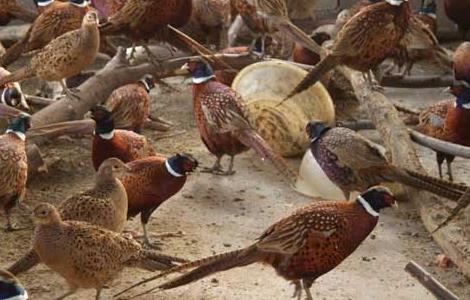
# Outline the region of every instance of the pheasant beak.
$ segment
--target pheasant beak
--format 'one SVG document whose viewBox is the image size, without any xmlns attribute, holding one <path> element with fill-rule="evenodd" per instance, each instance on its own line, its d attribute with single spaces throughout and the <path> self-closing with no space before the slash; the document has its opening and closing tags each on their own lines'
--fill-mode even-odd
<svg viewBox="0 0 470 300">
<path fill-rule="evenodd" d="M 189 65 L 190 64 L 186 63 L 179 69 L 186 71 L 189 71 Z"/>
<path fill-rule="evenodd" d="M 398 203 L 399 202 L 395 201 L 392 203 L 392 207 L 396 209 L 398 209 L 399 208 Z"/>
</svg>

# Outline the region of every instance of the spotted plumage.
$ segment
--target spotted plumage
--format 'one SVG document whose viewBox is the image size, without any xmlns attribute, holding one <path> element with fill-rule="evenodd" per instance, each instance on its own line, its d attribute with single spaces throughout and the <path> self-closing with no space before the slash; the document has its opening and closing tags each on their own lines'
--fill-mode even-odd
<svg viewBox="0 0 470 300">
<path fill-rule="evenodd" d="M 127 192 L 129 201 L 128 210 L 128 216 L 133 217 L 140 214 L 144 235 L 144 240 L 147 245 L 151 245 L 147 232 L 146 226 L 153 212 L 164 202 L 180 191 L 186 182 L 188 174 L 192 172 L 197 168 L 198 161 L 188 154 L 178 154 L 168 158 L 161 156 L 153 156 L 131 162 L 127 164 L 129 170 L 124 174 L 120 178 Z"/>
<path fill-rule="evenodd" d="M 465 186 L 458 185 L 409 170 L 401 169 L 390 164 L 385 156 L 376 145 L 359 134 L 347 128 L 330 128 L 326 126 L 321 122 L 313 121 L 307 125 L 307 132 L 311 140 L 310 150 L 321 168 L 332 182 L 342 190 L 346 198 L 349 199 L 350 192 L 357 191 L 362 191 L 372 186 L 387 182 L 397 182 L 417 188 L 426 190 L 442 196 L 457 200 L 463 193 L 466 188 Z"/>
<path fill-rule="evenodd" d="M 464 42 L 458 46 L 454 53 L 453 58 L 453 63 L 454 75 L 456 80 L 463 80 L 470 84 L 470 42 Z"/>
<path fill-rule="evenodd" d="M 149 39 L 154 38 L 158 40 L 167 40 L 167 33 L 166 28 L 168 24 L 178 28 L 183 26 L 189 21 L 192 11 L 192 1 L 186 0 L 135 0 L 133 1 L 127 1 L 121 9 L 114 14 L 110 16 L 106 22 L 100 26 L 100 33 L 103 35 L 125 34 L 135 42 L 148 42 Z"/>
<path fill-rule="evenodd" d="M 457 26 L 462 35 L 464 40 L 467 34 L 470 29 L 470 2 L 467 0 L 444 0 L 444 6 L 446 14 L 450 20 L 452 20 Z"/>
<path fill-rule="evenodd" d="M 64 2 L 56 1 L 52 4 L 49 4 L 33 23 L 27 32 L 24 37 L 7 49 L 6 53 L 0 58 L 0 65 L 7 66 L 15 61 L 24 53 L 43 48 L 54 39 L 66 33 L 80 28 L 85 14 L 89 10 L 87 0 L 77 0 L 74 2 Z"/>
<path fill-rule="evenodd" d="M 115 158 L 110 158 L 101 165 L 95 177 L 95 184 L 92 188 L 74 195 L 61 202 L 58 208 L 60 215 L 63 220 L 83 221 L 115 232 L 122 232 L 127 219 L 128 203 L 126 190 L 120 180 L 116 178 L 117 174 L 124 172 L 127 168 L 124 163 Z M 32 268 L 40 262 L 40 258 L 33 248 L 31 249 L 16 262 L 8 268 L 11 273 L 17 275 L 27 271 Z"/>
<path fill-rule="evenodd" d="M 305 90 L 317 82 L 326 73 L 338 65 L 345 65 L 360 72 L 368 72 L 379 65 L 397 46 L 402 39 L 408 27 L 411 12 L 407 0 L 388 0 L 372 4 L 365 7 L 352 17 L 341 29 L 338 33 L 331 49 L 327 54 L 285 98 L 286 100 Z"/>
<path fill-rule="evenodd" d="M 419 123 L 418 127 L 420 131 L 427 135 L 446 141 L 466 146 L 470 146 L 470 133 L 468 129 L 470 126 L 470 86 L 460 86 L 454 85 L 451 90 L 456 97 L 455 100 L 442 101 L 430 106 L 421 112 L 419 118 Z M 442 179 L 442 164 L 446 159 L 449 177 L 452 182 L 453 178 L 451 165 L 455 157 L 441 152 L 436 151 L 436 157 L 440 175 Z"/>
<path fill-rule="evenodd" d="M 231 24 L 231 11 L 230 0 L 193 0 L 193 13 L 191 18 L 191 22 L 198 26 L 206 36 L 206 44 L 215 44 L 221 48 L 226 48 L 228 41 L 228 30 Z"/>
<path fill-rule="evenodd" d="M 278 170 L 290 180 L 293 176 L 284 160 L 279 156 L 253 128 L 248 121 L 247 114 L 241 96 L 235 91 L 229 87 L 217 81 L 211 67 L 204 61 L 197 59 L 188 62 L 185 66 L 193 75 L 193 104 L 194 112 L 200 135 L 207 148 L 217 159 L 213 167 L 207 171 L 218 174 L 230 175 L 233 174 L 233 164 L 234 156 L 251 148 L 253 148 L 262 158 L 266 158 L 270 160 Z M 224 172 L 221 167 L 220 162 L 223 155 L 229 155 L 231 159 L 230 165 L 228 171 Z"/>
<path fill-rule="evenodd" d="M 26 116 L 20 116 L 11 123 L 8 127 L 6 133 L 0 136 L 0 206 L 6 216 L 7 220 L 6 230 L 10 231 L 14 229 L 13 225 L 10 218 L 10 210 L 16 205 L 20 203 L 24 197 L 26 189 L 27 173 L 28 169 L 27 162 L 27 158 L 25 148 L 25 135 L 30 126 L 30 119 Z"/>
<path fill-rule="evenodd" d="M 115 129 L 114 123 L 111 112 L 105 107 L 100 105 L 95 107 L 91 110 L 92 116 L 96 123 L 96 128 L 94 133 L 92 151 L 92 159 L 95 170 L 97 170 L 103 161 L 110 157 L 114 157 L 118 158 L 124 162 L 128 162 L 150 156 L 155 155 L 155 151 L 152 146 L 144 136 L 128 130 Z"/>
<path fill-rule="evenodd" d="M 114 123 L 116 128 L 132 130 L 136 132 L 140 132 L 148 118 L 150 114 L 150 92 L 155 86 L 153 78 L 151 75 L 147 75 L 138 82 L 136 83 L 125 85 L 113 91 L 113 92 L 106 101 L 105 105 L 111 112 Z"/>
<path fill-rule="evenodd" d="M 93 62 L 98 53 L 99 43 L 99 34 L 97 26 L 98 20 L 96 12 L 89 12 L 85 14 L 82 23 L 81 28 L 66 33 L 51 41 L 47 46 L 42 49 L 32 57 L 28 65 L 4 77 L 0 81 L 0 86 L 10 82 L 23 80 L 27 78 L 36 76 L 47 81 L 60 81 L 66 92 L 70 94 L 63 81 L 65 78 L 70 77 L 79 73 Z"/>
<path fill-rule="evenodd" d="M 316 53 L 321 53 L 321 47 L 313 41 L 299 28 L 290 21 L 288 14 L 288 9 L 286 4 L 286 0 L 235 0 L 235 4 L 238 11 L 244 22 L 250 30 L 262 37 L 263 44 L 262 49 L 262 53 L 265 54 L 264 40 L 266 35 L 270 35 L 277 31 L 281 31 L 291 39 L 303 45 L 303 46 Z"/>
<path fill-rule="evenodd" d="M 366 191 L 354 201 L 316 201 L 311 204 L 296 211 L 289 216 L 279 221 L 266 230 L 253 245 L 242 249 L 198 260 L 172 269 L 157 276 L 144 280 L 133 287 L 171 273 L 194 269 L 185 274 L 159 286 L 160 289 L 170 289 L 190 283 L 215 273 L 238 267 L 242 267 L 256 262 L 270 265 L 276 270 L 277 274 L 290 281 L 296 285 L 296 295 L 300 296 L 302 283 L 308 299 L 312 299 L 310 288 L 316 279 L 333 269 L 351 254 L 362 243 L 375 227 L 378 221 L 379 211 L 394 204 L 395 200 L 391 192 L 382 187 L 375 187 Z"/>
<path fill-rule="evenodd" d="M 174 262 L 180 262 L 184 260 L 143 249 L 140 244 L 128 237 L 84 222 L 72 221 L 63 221 L 55 207 L 49 204 L 40 204 L 34 209 L 33 217 L 37 223 L 33 238 L 33 248 L 38 254 L 41 261 L 64 278 L 70 287 L 70 291 L 66 293 L 64 297 L 73 294 L 79 288 L 92 288 L 97 290 L 96 299 L 99 299 L 100 293 L 104 285 L 117 276 L 124 267 L 137 267 L 153 271 L 166 269 L 174 265 Z"/>
</svg>

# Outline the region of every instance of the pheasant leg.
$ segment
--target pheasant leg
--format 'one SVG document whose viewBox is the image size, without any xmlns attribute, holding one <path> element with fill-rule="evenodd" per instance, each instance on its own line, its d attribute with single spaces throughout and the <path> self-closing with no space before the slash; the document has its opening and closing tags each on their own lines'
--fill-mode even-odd
<svg viewBox="0 0 470 300">
<path fill-rule="evenodd" d="M 205 168 L 200 172 L 207 173 L 213 173 L 220 172 L 222 171 L 222 167 L 220 163 L 222 156 L 218 156 L 214 164 L 211 168 Z"/>
<path fill-rule="evenodd" d="M 96 293 L 95 300 L 99 300 L 100 298 L 100 296 L 102 289 L 100 288 L 96 290 Z"/>
<path fill-rule="evenodd" d="M 291 283 L 292 284 L 295 286 L 294 293 L 292 297 L 292 298 L 296 298 L 297 300 L 301 300 L 302 292 L 302 285 L 300 280 L 296 280 Z"/>
<path fill-rule="evenodd" d="M 303 289 L 305 290 L 307 298 L 306 296 L 306 299 L 309 300 L 313 300 L 313 298 L 310 289 L 314 281 L 315 280 L 309 279 L 304 278 L 302 281 Z"/>
<path fill-rule="evenodd" d="M 144 223 L 142 223 L 143 233 L 143 237 L 142 235 L 144 245 L 152 249 L 158 250 L 162 250 L 161 246 L 163 246 L 163 242 L 158 241 L 156 240 L 152 242 L 150 241 L 148 233 L 146 224 Z"/>
<path fill-rule="evenodd" d="M 451 156 L 446 156 L 447 169 L 448 173 L 447 171 L 449 177 L 449 181 L 452 182 L 453 182 L 452 164 L 452 163 L 455 157 Z"/>
<path fill-rule="evenodd" d="M 149 59 L 149 61 L 157 67 L 159 67 L 161 65 L 161 61 L 155 56 L 147 45 L 143 45 L 143 47 Z"/>
<path fill-rule="evenodd" d="M 63 89 L 63 91 L 68 97 L 73 99 L 74 98 L 79 100 L 80 98 L 76 93 L 77 90 L 73 91 L 66 86 L 66 84 L 65 79 L 64 79 L 60 81 L 60 83 Z"/>
<path fill-rule="evenodd" d="M 440 152 L 436 152 L 436 163 L 437 161 L 439 175 L 441 179 L 443 178 L 442 169 L 442 163 L 443 163 L 445 159 L 444 154 Z"/>
</svg>

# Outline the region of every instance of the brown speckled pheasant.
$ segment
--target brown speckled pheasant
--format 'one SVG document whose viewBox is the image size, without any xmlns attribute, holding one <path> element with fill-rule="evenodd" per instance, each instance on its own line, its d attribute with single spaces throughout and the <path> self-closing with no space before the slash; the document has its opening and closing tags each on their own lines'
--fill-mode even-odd
<svg viewBox="0 0 470 300">
<path fill-rule="evenodd" d="M 117 89 L 110 95 L 105 104 L 105 105 L 111 112 L 115 127 L 118 128 L 132 130 L 136 132 L 140 132 L 148 118 L 150 113 L 150 92 L 155 86 L 153 78 L 151 75 L 147 75 L 136 83 L 125 85 Z"/>
<path fill-rule="evenodd" d="M 103 286 L 118 275 L 124 267 L 136 267 L 154 271 L 167 269 L 175 265 L 174 262 L 183 262 L 184 260 L 143 249 L 139 243 L 118 233 L 83 222 L 73 221 L 63 221 L 55 207 L 49 204 L 40 204 L 34 209 L 33 217 L 37 223 L 33 239 L 33 247 L 44 264 L 61 275 L 68 283 L 70 290 L 62 296 L 64 298 L 76 292 L 77 288 L 96 289 L 96 299 L 99 299 Z"/>
<path fill-rule="evenodd" d="M 305 90 L 314 84 L 326 73 L 338 65 L 345 65 L 353 69 L 366 73 L 370 82 L 372 81 L 370 70 L 378 66 L 397 46 L 402 39 L 408 27 L 411 12 L 409 7 L 408 0 L 387 0 L 369 5 L 362 9 L 345 24 L 338 33 L 331 49 L 327 54 L 285 98 L 286 100 Z"/>
<path fill-rule="evenodd" d="M 264 42 L 266 35 L 271 34 L 277 31 L 281 31 L 295 42 L 299 43 L 310 50 L 318 54 L 322 53 L 322 48 L 311 39 L 299 28 L 291 22 L 288 16 L 288 11 L 286 3 L 286 0 L 235 0 L 236 7 L 245 24 L 255 33 L 259 34 L 262 39 L 262 44 L 261 51 L 264 55 L 265 51 L 265 47 Z"/>
<path fill-rule="evenodd" d="M 372 4 L 383 1 L 384 0 L 359 0 L 350 7 L 341 11 L 338 15 L 337 17 L 335 27 L 336 25 L 337 30 L 341 29 L 348 21 L 360 11 L 364 8 Z"/>
<path fill-rule="evenodd" d="M 395 205 L 395 200 L 390 191 L 382 187 L 374 187 L 362 193 L 355 201 L 317 201 L 296 211 L 289 216 L 277 222 L 264 232 L 253 245 L 242 249 L 213 256 L 185 264 L 143 281 L 135 285 L 131 288 L 171 273 L 194 269 L 179 277 L 159 286 L 160 289 L 170 289 L 190 283 L 215 273 L 256 263 L 261 263 L 272 266 L 280 276 L 294 283 L 296 287 L 295 295 L 301 300 L 302 286 L 307 295 L 307 299 L 312 299 L 310 289 L 314 281 L 321 276 L 332 270 L 356 250 L 377 225 L 380 210 Z"/>
<path fill-rule="evenodd" d="M 155 155 L 155 151 L 152 146 L 145 137 L 129 130 L 125 130 L 115 129 L 111 112 L 105 107 L 100 105 L 95 107 L 91 110 L 92 118 L 96 123 L 93 141 L 92 155 L 92 159 L 95 170 L 97 170 L 103 161 L 111 157 L 116 157 L 126 163 L 137 159 L 140 159 Z"/>
<path fill-rule="evenodd" d="M 362 191 L 372 186 L 387 182 L 397 182 L 420 189 L 426 190 L 441 196 L 456 200 L 461 196 L 466 189 L 464 185 L 455 184 L 435 178 L 410 170 L 403 169 L 396 167 L 389 163 L 386 157 L 379 149 L 376 145 L 351 129 L 341 127 L 331 128 L 318 121 L 313 121 L 308 124 L 306 129 L 311 141 L 310 149 L 317 162 L 329 179 L 342 190 L 348 200 L 351 192 L 356 191 Z"/>
<path fill-rule="evenodd" d="M 119 172 L 123 173 L 128 167 L 122 162 L 115 158 L 108 158 L 100 167 L 95 177 L 95 185 L 90 189 L 72 196 L 60 203 L 58 209 L 62 219 L 66 220 L 81 221 L 96 225 L 115 232 L 122 232 L 127 219 L 128 203 L 126 190 L 120 180 L 115 177 Z M 40 262 L 40 258 L 32 248 L 21 258 L 7 269 L 13 274 L 16 275 L 27 271 L 32 268 Z"/>
<path fill-rule="evenodd" d="M 427 135 L 446 141 L 466 146 L 470 146 L 470 133 L 468 129 L 470 128 L 470 84 L 464 81 L 460 81 L 455 83 L 451 89 L 452 93 L 456 96 L 455 100 L 442 101 L 432 105 L 421 112 L 419 116 L 419 123 L 418 127 L 420 131 Z M 442 163 L 446 160 L 449 179 L 453 182 L 453 178 L 451 165 L 455 156 L 436 151 L 436 158 L 441 179 L 442 177 Z"/>
<path fill-rule="evenodd" d="M 188 154 L 178 154 L 169 158 L 162 156 L 153 156 L 143 159 L 134 161 L 127 164 L 129 170 L 124 174 L 120 178 L 128 194 L 128 216 L 133 217 L 140 214 L 143 231 L 145 244 L 151 247 L 146 227 L 153 212 L 164 202 L 180 191 L 183 187 L 186 181 L 188 174 L 192 172 L 198 167 L 198 161 Z"/>
<path fill-rule="evenodd" d="M 23 20 L 29 22 L 33 21 L 36 18 L 37 14 L 18 0 L 0 0 L 0 25 L 2 26 L 6 25 L 15 17 Z"/>
<path fill-rule="evenodd" d="M 70 77 L 77 74 L 92 63 L 98 53 L 99 44 L 98 19 L 96 12 L 91 11 L 85 14 L 80 29 L 74 30 L 66 33 L 53 40 L 46 46 L 33 56 L 29 64 L 7 76 L 0 79 L 0 86 L 15 81 L 20 81 L 35 76 L 47 81 L 59 81 L 62 85 L 66 93 L 70 96 L 75 96 L 67 88 L 64 82 L 65 78 Z"/>
<path fill-rule="evenodd" d="M 6 53 L 0 58 L 0 65 L 7 66 L 17 60 L 22 54 L 45 47 L 49 42 L 67 32 L 81 28 L 82 21 L 85 14 L 88 10 L 88 4 L 87 0 L 75 0 L 68 2 L 61 2 L 57 1 L 47 6 L 34 22 L 24 37 L 7 49 Z"/>
<path fill-rule="evenodd" d="M 470 84 L 470 42 L 463 42 L 455 51 L 453 57 L 453 63 L 454 75 L 456 80 L 463 80 Z"/>
<path fill-rule="evenodd" d="M 218 41 L 217 45 L 221 48 L 227 47 L 228 39 L 227 33 L 231 23 L 231 11 L 230 0 L 193 0 L 193 13 L 191 18 L 192 22 L 199 26 L 206 36 L 206 44 L 214 44 L 214 41 Z"/>
<path fill-rule="evenodd" d="M 195 59 L 188 62 L 183 68 L 187 69 L 193 74 L 193 101 L 194 113 L 201 137 L 208 150 L 218 158 L 213 167 L 205 171 L 221 175 L 230 175 L 234 174 L 233 168 L 234 156 L 252 148 L 264 159 L 269 159 L 273 164 L 288 180 L 292 180 L 292 175 L 285 161 L 266 142 L 253 128 L 249 123 L 241 96 L 235 91 L 229 87 L 217 81 L 211 67 L 204 61 L 200 59 Z M 229 167 L 227 171 L 223 171 L 220 162 L 223 155 L 229 155 L 231 159 Z"/>
<path fill-rule="evenodd" d="M 27 116 L 21 116 L 11 122 L 4 134 L 0 136 L 0 207 L 6 215 L 7 221 L 6 231 L 10 231 L 15 230 L 10 218 L 10 211 L 14 206 L 19 204 L 22 200 L 25 194 L 27 177 L 27 158 L 25 150 L 25 135 L 30 126 L 30 118 Z"/>
</svg>

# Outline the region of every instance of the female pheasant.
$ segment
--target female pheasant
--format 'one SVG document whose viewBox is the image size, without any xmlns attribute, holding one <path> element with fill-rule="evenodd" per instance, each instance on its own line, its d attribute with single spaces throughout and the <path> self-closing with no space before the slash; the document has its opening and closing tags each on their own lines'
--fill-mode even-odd
<svg viewBox="0 0 470 300">
<path fill-rule="evenodd" d="M 250 124 L 247 118 L 243 102 L 240 95 L 235 91 L 229 87 L 217 81 L 211 67 L 204 61 L 200 59 L 195 59 L 188 62 L 183 68 L 189 70 L 193 76 L 193 104 L 195 116 L 201 137 L 208 150 L 217 158 L 214 166 L 206 171 L 216 174 L 223 175 L 234 175 L 233 165 L 235 155 L 252 148 L 264 159 L 266 158 L 270 160 L 278 170 L 290 180 L 292 180 L 292 176 L 286 163 L 266 142 L 253 128 Z M 225 154 L 230 156 L 230 164 L 227 171 L 223 171 L 220 164 L 221 158 Z"/>
<path fill-rule="evenodd" d="M 228 32 L 231 22 L 231 9 L 230 0 L 193 0 L 193 13 L 191 19 L 206 35 L 206 45 L 215 44 L 222 49 L 228 46 Z M 219 43 L 214 43 L 215 40 Z"/>
<path fill-rule="evenodd" d="M 96 123 L 96 128 L 94 134 L 92 150 L 92 159 L 95 170 L 97 170 L 103 161 L 111 157 L 115 157 L 118 158 L 124 162 L 127 162 L 155 155 L 155 151 L 152 146 L 145 137 L 131 131 L 115 129 L 112 113 L 104 106 L 98 105 L 91 110 L 92 118 Z"/>
<path fill-rule="evenodd" d="M 70 31 L 81 28 L 82 21 L 86 13 L 89 9 L 87 0 L 72 0 L 67 2 L 56 1 L 49 5 L 50 1 L 39 1 L 38 4 L 40 7 L 44 7 L 42 12 L 34 22 L 24 37 L 7 49 L 6 53 L 0 58 L 0 66 L 7 66 L 14 62 L 24 53 L 43 48 L 54 39 Z"/>
<path fill-rule="evenodd" d="M 111 112 L 115 127 L 125 129 L 132 130 L 136 132 L 140 132 L 148 118 L 150 114 L 150 92 L 155 86 L 155 85 L 152 75 L 146 75 L 139 81 L 137 83 L 125 85 L 117 89 L 110 95 L 105 104 L 105 105 Z"/>
<path fill-rule="evenodd" d="M 465 82 L 470 83 L 470 42 L 465 42 L 458 46 L 458 47 L 455 51 L 453 57 L 453 63 L 454 75 L 456 80 Z"/>
<path fill-rule="evenodd" d="M 419 116 L 419 123 L 418 128 L 425 134 L 442 140 L 466 146 L 470 146 L 470 134 L 469 130 L 470 122 L 470 84 L 464 81 L 460 81 L 455 83 L 451 88 L 452 93 L 456 96 L 455 100 L 442 101 L 430 106 L 421 112 Z M 449 180 L 453 182 L 453 178 L 451 165 L 455 156 L 436 151 L 436 158 L 441 179 L 442 177 L 442 162 L 446 161 L 448 170 Z"/>
<path fill-rule="evenodd" d="M 362 9 L 345 24 L 338 33 L 331 49 L 327 54 L 306 76 L 285 98 L 284 101 L 307 89 L 314 84 L 326 73 L 338 65 L 345 65 L 360 72 L 368 72 L 380 64 L 397 46 L 402 39 L 408 28 L 411 13 L 409 7 L 408 0 L 387 0 L 369 5 Z M 372 82 L 372 77 L 368 76 L 369 81 Z"/>
<path fill-rule="evenodd" d="M 457 24 L 459 30 L 462 35 L 462 37 L 464 40 L 467 34 L 470 29 L 470 0 L 444 0 L 444 5 L 446 14 L 450 20 Z"/>
<path fill-rule="evenodd" d="M 84 222 L 72 221 L 63 221 L 55 207 L 45 203 L 39 205 L 34 209 L 33 217 L 37 224 L 32 241 L 33 247 L 38 254 L 41 261 L 64 278 L 67 282 L 70 289 L 59 300 L 75 293 L 79 288 L 96 289 L 96 299 L 99 299 L 103 286 L 113 279 L 126 267 L 135 267 L 153 271 L 166 269 L 186 260 L 143 249 L 139 243 L 123 235 Z"/>
<path fill-rule="evenodd" d="M 294 297 L 301 298 L 302 286 L 307 295 L 307 299 L 312 299 L 310 288 L 316 279 L 332 270 L 350 255 L 365 240 L 375 227 L 378 221 L 380 211 L 395 204 L 395 199 L 390 191 L 383 187 L 374 187 L 362 193 L 355 201 L 316 201 L 311 204 L 296 211 L 289 216 L 279 221 L 266 230 L 258 239 L 256 243 L 246 248 L 205 258 L 173 268 L 158 275 L 135 284 L 132 288 L 168 274 L 193 269 L 185 274 L 159 286 L 160 289 L 172 289 L 198 280 L 215 273 L 256 263 L 271 265 L 279 275 L 295 284 L 296 288 Z"/>
<path fill-rule="evenodd" d="M 128 194 L 128 218 L 133 217 L 140 214 L 143 231 L 144 243 L 151 247 L 146 227 L 153 212 L 164 202 L 180 191 L 184 185 L 187 179 L 187 175 L 194 171 L 198 165 L 198 161 L 188 154 L 177 154 L 169 158 L 162 156 L 153 156 L 127 163 L 129 170 L 124 174 L 120 178 Z"/>
<path fill-rule="evenodd" d="M 262 37 L 262 54 L 265 54 L 265 41 L 266 35 L 271 34 L 277 31 L 281 31 L 295 42 L 299 43 L 303 46 L 316 53 L 320 54 L 322 50 L 320 46 L 313 41 L 299 28 L 291 22 L 288 16 L 288 9 L 286 4 L 286 0 L 235 0 L 235 4 L 238 11 L 244 22 L 250 30 Z"/>
<path fill-rule="evenodd" d="M 410 170 L 398 168 L 389 163 L 386 157 L 375 144 L 350 129 L 341 127 L 331 128 L 318 121 L 312 121 L 307 125 L 306 130 L 308 135 L 311 140 L 310 150 L 321 168 L 330 180 L 342 190 L 347 200 L 351 192 L 356 191 L 362 191 L 372 186 L 386 182 L 399 182 L 406 185 L 425 190 L 450 199 L 458 200 L 466 189 L 466 186 L 455 184 L 435 178 Z"/>
<path fill-rule="evenodd" d="M 6 216 L 7 220 L 6 232 L 15 230 L 10 218 L 10 211 L 13 207 L 21 202 L 25 194 L 27 177 L 27 158 L 25 148 L 25 142 L 26 132 L 30 127 L 30 116 L 22 115 L 11 122 L 6 131 L 6 133 L 0 136 L 0 205 Z"/>
<path fill-rule="evenodd" d="M 23 20 L 27 22 L 31 22 L 35 19 L 37 15 L 34 11 L 27 7 L 23 1 L 17 0 L 0 0 L 0 25 L 3 26 L 8 24 L 15 17 Z"/>
</svg>

